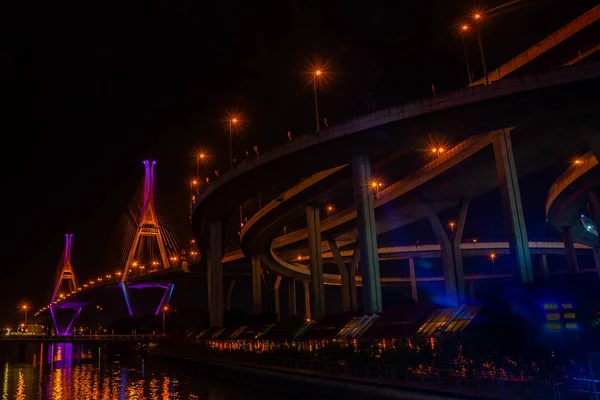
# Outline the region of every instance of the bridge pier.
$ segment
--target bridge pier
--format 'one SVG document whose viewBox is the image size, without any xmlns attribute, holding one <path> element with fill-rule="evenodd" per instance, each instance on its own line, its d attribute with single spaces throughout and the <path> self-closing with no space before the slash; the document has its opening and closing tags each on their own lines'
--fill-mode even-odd
<svg viewBox="0 0 600 400">
<path fill-rule="evenodd" d="M 463 200 L 461 204 L 461 208 L 456 225 L 456 229 L 454 232 L 452 242 L 452 249 L 454 257 L 454 266 L 456 277 L 456 281 L 458 296 L 458 303 L 463 305 L 466 301 L 465 283 L 464 274 L 463 259 L 462 255 L 461 244 L 463 237 L 464 227 L 468 210 L 469 202 L 468 200 Z"/>
<path fill-rule="evenodd" d="M 303 279 L 302 284 L 303 282 L 304 296 L 304 301 L 305 319 L 307 320 L 311 320 L 311 309 L 310 296 L 309 281 Z"/>
<path fill-rule="evenodd" d="M 519 268 L 520 277 L 521 283 L 533 283 L 534 281 L 532 265 L 528 239 L 522 205 L 518 180 L 510 134 L 510 130 L 506 129 L 493 132 L 493 147 L 496 164 L 498 179 L 500 186 L 505 217 L 507 217 L 510 236 L 511 257 L 515 258 L 516 264 Z"/>
<path fill-rule="evenodd" d="M 273 292 L 274 310 L 277 315 L 277 321 L 281 320 L 280 298 L 280 286 L 282 278 L 281 276 L 277 276 L 274 281 L 273 284 Z"/>
<path fill-rule="evenodd" d="M 357 216 L 358 234 L 358 238 L 360 253 L 360 269 L 362 278 L 363 302 L 364 311 L 366 315 L 378 314 L 383 311 L 377 240 L 376 224 L 373 194 L 370 185 L 372 179 L 370 161 L 366 155 L 357 155 L 352 157 L 352 170 L 355 204 Z"/>
<path fill-rule="evenodd" d="M 448 297 L 450 302 L 454 307 L 458 306 L 457 288 L 453 252 L 451 243 L 445 230 L 433 206 L 429 205 L 427 211 L 427 217 L 438 242 L 440 243 L 440 253 L 442 264 L 444 277 L 445 293 Z"/>
<path fill-rule="evenodd" d="M 260 255 L 252 255 L 251 258 L 251 269 L 252 291 L 252 309 L 254 314 L 260 314 L 263 312 L 262 307 L 262 289 L 261 285 L 262 277 L 261 260 Z"/>
<path fill-rule="evenodd" d="M 573 240 L 572 235 L 572 227 L 563 227 L 562 229 L 565 251 L 567 266 L 570 273 L 577 274 L 579 273 L 579 269 Z"/>
<path fill-rule="evenodd" d="M 357 293 L 355 277 L 360 251 L 358 247 L 354 249 L 352 259 L 349 265 L 346 264 L 336 243 L 334 240 L 329 240 L 328 242 L 340 274 L 341 280 L 342 304 L 342 312 L 352 312 L 357 311 L 358 306 L 357 303 Z"/>
<path fill-rule="evenodd" d="M 223 247 L 222 224 L 221 220 L 208 220 L 206 223 L 208 233 L 207 238 L 207 283 L 208 305 L 209 310 L 211 327 L 223 327 L 223 284 L 222 267 Z"/>
<path fill-rule="evenodd" d="M 544 283 L 549 281 L 549 273 L 546 254 L 542 254 L 540 262 L 541 266 Z"/>
<path fill-rule="evenodd" d="M 412 258 L 409 258 L 409 271 L 411 290 L 411 295 L 412 299 L 416 302 L 418 302 L 418 295 L 416 281 L 415 267 L 414 262 L 414 258 L 410 257 Z"/>
<path fill-rule="evenodd" d="M 319 320 L 325 313 L 325 304 L 323 272 L 323 266 L 321 246 L 321 240 L 319 208 L 311 205 L 306 207 L 308 235 L 309 258 L 311 277 L 311 302 L 310 306 L 312 319 Z"/>
<path fill-rule="evenodd" d="M 297 308 L 296 301 L 297 303 L 296 292 L 296 282 L 294 278 L 289 278 L 287 283 L 288 297 L 289 313 L 289 317 L 295 317 L 297 314 Z"/>
</svg>

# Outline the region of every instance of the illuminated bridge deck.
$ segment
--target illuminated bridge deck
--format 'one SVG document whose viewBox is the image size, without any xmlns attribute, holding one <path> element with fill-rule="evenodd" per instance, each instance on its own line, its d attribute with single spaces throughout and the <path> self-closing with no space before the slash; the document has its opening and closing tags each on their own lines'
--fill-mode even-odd
<svg viewBox="0 0 600 400">
<path fill-rule="evenodd" d="M 77 335 L 69 336 L 47 335 L 0 335 L 0 343 L 4 343 L 8 342 L 15 343 L 114 343 L 125 343 L 158 342 L 162 335 Z"/>
</svg>

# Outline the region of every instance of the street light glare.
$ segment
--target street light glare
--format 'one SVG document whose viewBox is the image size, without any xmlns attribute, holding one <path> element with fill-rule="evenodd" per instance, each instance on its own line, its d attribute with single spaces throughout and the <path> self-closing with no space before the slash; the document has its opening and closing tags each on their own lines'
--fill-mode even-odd
<svg viewBox="0 0 600 400">
<path fill-rule="evenodd" d="M 475 20 L 477 20 L 481 19 L 481 14 L 479 13 L 475 13 L 473 16 Z"/>
<path fill-rule="evenodd" d="M 316 75 L 319 76 L 323 73 L 322 72 L 320 69 L 317 69 L 315 72 Z"/>
<path fill-rule="evenodd" d="M 462 30 L 463 31 L 467 31 L 469 28 L 469 26 L 465 24 L 464 25 L 463 24 L 461 28 Z"/>
<path fill-rule="evenodd" d="M 238 119 L 236 118 L 232 118 L 231 121 L 232 123 L 236 124 L 238 121 Z"/>
</svg>

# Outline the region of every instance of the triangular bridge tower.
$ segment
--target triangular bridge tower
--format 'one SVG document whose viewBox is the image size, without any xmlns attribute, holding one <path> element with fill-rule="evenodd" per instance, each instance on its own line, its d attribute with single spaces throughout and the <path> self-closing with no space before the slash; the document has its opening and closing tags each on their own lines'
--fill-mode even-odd
<svg viewBox="0 0 600 400">
<path fill-rule="evenodd" d="M 172 232 L 163 225 L 163 218 L 157 213 L 155 199 L 155 179 L 154 168 L 156 161 L 152 159 L 143 160 L 145 171 L 142 201 L 138 216 L 133 215 L 135 224 L 135 233 L 131 242 L 131 246 L 127 254 L 121 280 L 121 284 L 130 316 L 134 315 L 129 288 L 139 288 L 158 287 L 166 289 L 155 314 L 159 312 L 163 304 L 169 301 L 173 288 L 173 283 L 148 283 L 135 285 L 133 281 L 146 274 L 179 266 L 180 257 L 177 242 Z"/>
<path fill-rule="evenodd" d="M 74 272 L 71 260 L 72 234 L 65 234 L 66 240 L 62 256 L 57 269 L 57 275 L 51 302 L 49 306 L 57 335 L 72 335 L 73 325 L 81 311 L 83 305 L 76 303 L 71 303 L 66 299 L 77 292 L 79 286 Z M 62 326 L 57 318 L 58 310 L 74 310 L 74 314 L 69 319 L 67 327 Z"/>
</svg>

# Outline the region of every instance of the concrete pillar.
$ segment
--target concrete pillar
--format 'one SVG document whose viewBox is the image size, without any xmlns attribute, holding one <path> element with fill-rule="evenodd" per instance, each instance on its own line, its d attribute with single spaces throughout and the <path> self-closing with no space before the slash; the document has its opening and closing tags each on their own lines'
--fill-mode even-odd
<svg viewBox="0 0 600 400">
<path fill-rule="evenodd" d="M 254 314 L 260 314 L 263 312 L 262 307 L 262 289 L 261 285 L 262 279 L 262 273 L 260 255 L 255 255 L 251 257 L 251 263 L 252 297 L 252 308 Z"/>
<path fill-rule="evenodd" d="M 358 269 L 360 254 L 360 249 L 358 243 L 354 250 L 350 265 L 348 268 L 349 276 L 349 283 L 351 310 L 352 312 L 356 312 L 358 309 L 357 286 L 356 285 L 356 273 Z"/>
<path fill-rule="evenodd" d="M 220 220 L 206 221 L 208 233 L 207 237 L 208 241 L 207 252 L 207 283 L 208 305 L 209 310 L 211 327 L 223 327 L 223 288 L 222 267 L 223 247 L 222 224 Z"/>
<path fill-rule="evenodd" d="M 593 253 L 595 265 L 598 271 L 599 277 L 600 275 L 600 248 L 596 247 L 595 247 L 591 250 L 593 250 Z"/>
<path fill-rule="evenodd" d="M 416 302 L 418 302 L 418 295 L 416 281 L 415 269 L 414 260 L 413 258 L 409 258 L 409 271 L 411 290 L 411 295 L 412 299 Z"/>
<path fill-rule="evenodd" d="M 549 271 L 547 262 L 547 258 L 546 254 L 542 254 L 541 257 L 541 266 L 543 278 L 544 281 L 547 282 L 549 281 Z"/>
<path fill-rule="evenodd" d="M 309 260 L 311 275 L 311 315 L 313 319 L 317 320 L 324 316 L 325 310 L 325 304 L 323 272 L 322 259 L 321 242 L 320 223 L 319 208 L 310 205 L 306 207 L 308 234 Z"/>
<path fill-rule="evenodd" d="M 289 313 L 289 317 L 294 317 L 297 315 L 296 294 L 296 286 L 295 279 L 291 278 L 289 279 L 288 280 L 288 295 Z"/>
<path fill-rule="evenodd" d="M 279 320 L 281 319 L 280 298 L 280 286 L 282 278 L 281 276 L 277 276 L 274 281 L 273 285 L 273 289 L 274 297 L 273 295 L 274 303 L 274 310 L 277 315 L 277 319 Z"/>
<path fill-rule="evenodd" d="M 305 319 L 310 321 L 311 317 L 310 294 L 309 286 L 309 282 L 303 279 L 302 283 L 303 283 L 304 295 L 305 315 Z"/>
<path fill-rule="evenodd" d="M 527 232 L 523 212 L 519 186 L 512 145 L 510 134 L 510 130 L 506 129 L 493 132 L 493 146 L 496 163 L 497 174 L 501 192 L 505 217 L 507 218 L 509 227 L 511 254 L 519 268 L 520 281 L 523 283 L 532 283 L 534 280 Z"/>
<path fill-rule="evenodd" d="M 358 239 L 360 251 L 360 265 L 363 288 L 363 305 L 365 314 L 370 315 L 383 312 L 378 253 L 376 225 L 374 206 L 373 192 L 370 188 L 371 174 L 370 163 L 369 158 L 365 155 L 357 155 L 352 158 L 352 164 L 353 180 L 355 203 L 357 215 L 358 233 Z"/>
<path fill-rule="evenodd" d="M 452 243 L 457 290 L 458 300 L 459 304 L 462 304 L 466 302 L 466 297 L 464 275 L 463 260 L 461 246 L 466 218 L 468 210 L 469 202 L 468 200 L 463 200 L 461 204 L 461 208 L 454 233 Z"/>
<path fill-rule="evenodd" d="M 590 205 L 591 215 L 592 219 L 598 230 L 600 233 L 600 199 L 598 193 L 596 189 L 592 189 L 590 192 Z M 597 247 L 600 247 L 600 236 L 599 234 L 596 248 Z"/>
<path fill-rule="evenodd" d="M 350 276 L 348 268 L 345 263 L 337 245 L 334 240 L 329 240 L 328 242 L 336 263 L 340 275 L 341 285 L 342 309 L 343 312 L 350 312 L 351 310 Z"/>
<path fill-rule="evenodd" d="M 441 258 L 444 276 L 445 292 L 449 299 L 449 302 L 455 306 L 458 306 L 458 302 L 456 280 L 454 265 L 454 260 L 452 246 L 445 230 L 440 220 L 433 207 L 434 206 L 428 205 L 427 216 L 433 231 L 441 247 Z"/>
<path fill-rule="evenodd" d="M 569 272 L 576 274 L 579 274 L 579 269 L 575 250 L 574 243 L 572 237 L 572 227 L 563 227 L 562 231 L 563 233 L 563 238 L 565 250 L 567 265 Z"/>
<path fill-rule="evenodd" d="M 226 311 L 230 311 L 231 309 L 231 302 L 232 294 L 233 294 L 236 282 L 236 276 L 233 276 L 229 284 L 226 297 Z"/>
</svg>

